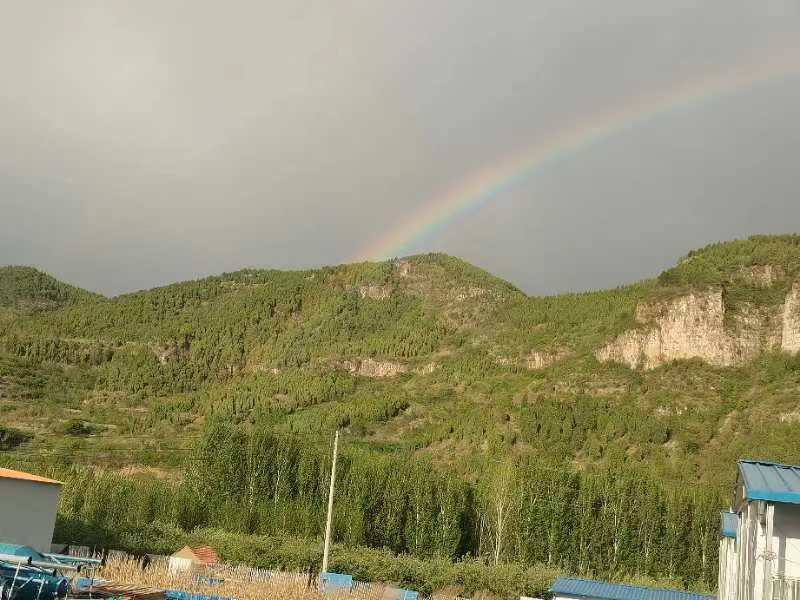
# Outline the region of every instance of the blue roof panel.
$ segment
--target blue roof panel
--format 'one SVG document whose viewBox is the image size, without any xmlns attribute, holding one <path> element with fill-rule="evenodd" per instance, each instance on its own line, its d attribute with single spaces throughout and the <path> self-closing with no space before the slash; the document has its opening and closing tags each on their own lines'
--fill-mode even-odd
<svg viewBox="0 0 800 600">
<path fill-rule="evenodd" d="M 738 529 L 738 517 L 735 513 L 724 511 L 721 514 L 721 528 L 720 532 L 723 537 L 736 538 Z"/>
<path fill-rule="evenodd" d="M 745 489 L 745 499 L 750 500 L 763 500 L 783 503 L 800 504 L 800 466 L 793 466 L 761 461 L 742 460 L 738 462 L 739 470 Z"/>
<path fill-rule="evenodd" d="M 709 600 L 715 597 L 686 592 L 621 584 L 614 584 L 605 582 L 574 578 L 557 578 L 550 590 L 555 596 L 564 596 L 602 600 Z"/>
</svg>

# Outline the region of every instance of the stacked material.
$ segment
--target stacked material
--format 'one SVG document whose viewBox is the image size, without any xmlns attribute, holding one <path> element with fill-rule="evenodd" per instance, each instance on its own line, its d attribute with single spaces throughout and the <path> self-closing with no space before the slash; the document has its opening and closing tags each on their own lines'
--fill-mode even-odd
<svg viewBox="0 0 800 600">
<path fill-rule="evenodd" d="M 153 588 L 106 582 L 93 586 L 85 591 L 95 598 L 121 598 L 124 600 L 165 600 L 166 596 L 164 591 Z"/>
</svg>

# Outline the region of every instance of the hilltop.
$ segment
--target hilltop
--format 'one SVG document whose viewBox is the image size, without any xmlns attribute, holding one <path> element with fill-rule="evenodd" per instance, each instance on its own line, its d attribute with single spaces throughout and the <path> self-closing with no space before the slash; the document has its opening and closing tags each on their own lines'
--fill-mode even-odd
<svg viewBox="0 0 800 600">
<path fill-rule="evenodd" d="M 5 350 L 3 384 L 8 422 L 31 433 L 43 445 L 70 420 L 81 419 L 96 435 L 78 440 L 83 445 L 119 444 L 124 435 L 193 436 L 209 415 L 227 414 L 234 422 L 268 421 L 281 431 L 328 432 L 341 425 L 366 444 L 408 447 L 469 472 L 480 455 L 513 452 L 579 467 L 630 460 L 648 461 L 667 475 L 705 477 L 741 452 L 788 460 L 800 458 L 786 439 L 800 412 L 794 393 L 800 334 L 800 236 L 763 236 L 709 246 L 691 253 L 656 278 L 611 290 L 547 297 L 528 297 L 510 284 L 456 258 L 438 254 L 293 272 L 250 269 L 102 300 L 32 269 L 0 269 L 0 288 L 5 305 L 48 308 L 0 323 L 0 342 Z M 34 395 L 53 402 L 46 416 L 17 401 Z M 57 402 L 43 390 L 58 387 Z M 35 386 L 14 372 L 31 373 Z M 767 427 L 771 434 L 757 437 L 754 430 Z"/>
<path fill-rule="evenodd" d="M 51 276 L 32 267 L 16 266 L 2 266 L 0 270 L 0 308 L 8 308 L 26 312 L 33 312 L 56 309 L 77 303 L 98 300 L 101 296 L 59 281 Z"/>
</svg>

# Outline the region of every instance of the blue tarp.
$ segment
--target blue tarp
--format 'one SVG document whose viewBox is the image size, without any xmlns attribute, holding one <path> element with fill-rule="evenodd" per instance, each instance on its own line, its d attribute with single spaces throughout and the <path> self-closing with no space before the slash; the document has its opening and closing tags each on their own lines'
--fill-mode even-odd
<svg viewBox="0 0 800 600">
<path fill-rule="evenodd" d="M 348 591 L 352 590 L 353 580 L 351 575 L 332 573 L 323 573 L 321 576 L 323 593 L 330 593 L 343 590 Z"/>
<path fill-rule="evenodd" d="M 94 579 L 82 577 L 77 577 L 73 582 L 73 587 L 77 590 L 81 590 L 94 586 L 101 585 L 105 583 L 108 583 L 107 580 L 99 579 Z"/>
<path fill-rule="evenodd" d="M 165 596 L 167 600 L 233 600 L 226 597 L 213 595 L 214 596 L 171 590 L 165 590 Z"/>
<path fill-rule="evenodd" d="M 46 560 L 44 556 L 31 547 L 13 544 L 4 543 L 0 543 L 0 554 L 4 554 L 18 556 L 32 556 L 34 560 L 37 560 L 41 561 Z"/>
<path fill-rule="evenodd" d="M 67 578 L 59 576 L 53 576 L 51 572 L 31 567 L 12 567 L 5 563 L 0 563 L 0 581 L 6 580 L 10 585 L 13 581 L 13 596 L 15 600 L 31 600 L 53 598 L 62 598 L 67 594 L 69 583 Z"/>
<path fill-rule="evenodd" d="M 404 589 L 394 588 L 387 588 L 383 596 L 383 600 L 418 600 L 419 596 L 419 592 Z"/>
</svg>

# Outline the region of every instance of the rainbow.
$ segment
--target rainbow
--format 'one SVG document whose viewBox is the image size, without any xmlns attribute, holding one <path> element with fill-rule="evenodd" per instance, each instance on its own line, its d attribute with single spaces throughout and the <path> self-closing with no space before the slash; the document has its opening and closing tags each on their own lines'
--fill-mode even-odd
<svg viewBox="0 0 800 600">
<path fill-rule="evenodd" d="M 506 189 L 542 170 L 549 165 L 568 159 L 596 144 L 658 116 L 689 108 L 772 81 L 800 73 L 800 48 L 794 48 L 771 54 L 765 59 L 738 65 L 732 69 L 707 76 L 701 79 L 684 82 L 662 93 L 637 97 L 610 111 L 592 115 L 567 128 L 555 132 L 529 147 L 475 171 L 448 187 L 428 201 L 408 218 L 389 231 L 372 240 L 353 257 L 355 261 L 385 259 L 401 256 L 463 214 L 479 209 Z"/>
</svg>

